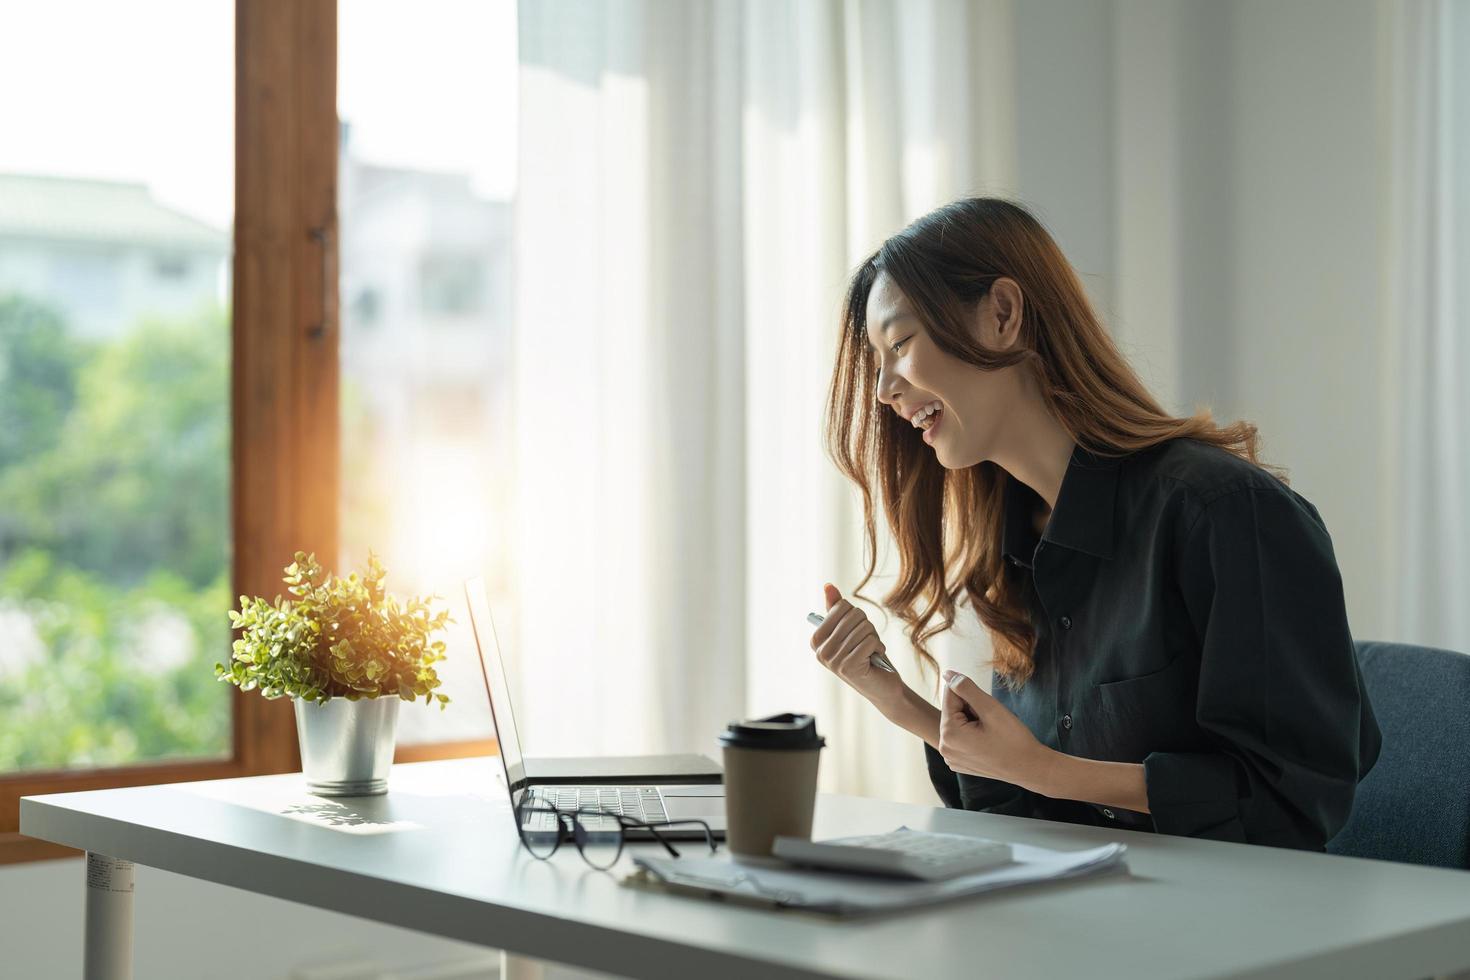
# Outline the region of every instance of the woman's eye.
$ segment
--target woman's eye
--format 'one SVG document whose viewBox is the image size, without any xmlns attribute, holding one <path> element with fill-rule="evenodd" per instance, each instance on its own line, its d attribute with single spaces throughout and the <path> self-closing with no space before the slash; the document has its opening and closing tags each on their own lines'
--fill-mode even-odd
<svg viewBox="0 0 1470 980">
<path fill-rule="evenodd" d="M 906 344 L 909 338 L 906 338 L 893 344 L 890 349 L 895 354 L 899 354 L 899 348 Z"/>
</svg>

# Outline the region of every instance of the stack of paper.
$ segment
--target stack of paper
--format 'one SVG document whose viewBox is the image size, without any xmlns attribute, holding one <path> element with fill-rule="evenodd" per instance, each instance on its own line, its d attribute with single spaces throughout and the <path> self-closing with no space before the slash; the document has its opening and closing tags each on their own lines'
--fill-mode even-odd
<svg viewBox="0 0 1470 980">
<path fill-rule="evenodd" d="M 638 856 L 633 859 L 639 870 L 623 880 L 625 884 L 764 906 L 799 909 L 839 916 L 851 916 L 918 906 L 1025 884 L 1079 877 L 1126 869 L 1124 844 L 1114 843 L 1083 851 L 1064 852 L 1023 844 L 1012 844 L 1013 863 L 940 882 L 914 881 L 818 870 L 760 866 L 737 863 L 726 853 L 710 857 L 663 858 Z"/>
</svg>

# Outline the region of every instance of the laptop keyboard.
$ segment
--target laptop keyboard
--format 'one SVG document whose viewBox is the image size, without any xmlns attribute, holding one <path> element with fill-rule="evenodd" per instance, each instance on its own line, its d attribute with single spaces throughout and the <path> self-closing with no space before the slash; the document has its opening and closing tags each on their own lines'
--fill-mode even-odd
<svg viewBox="0 0 1470 980">
<path fill-rule="evenodd" d="M 650 823 L 666 822 L 667 817 L 660 797 L 654 787 L 592 786 L 533 786 L 528 791 L 534 803 L 562 810 L 601 810 L 627 816 Z M 529 829 L 550 829 L 554 818 L 549 814 L 535 814 L 530 818 Z M 582 822 L 590 829 L 596 829 L 595 818 L 582 817 Z M 538 821 L 545 826 L 535 826 Z"/>
</svg>

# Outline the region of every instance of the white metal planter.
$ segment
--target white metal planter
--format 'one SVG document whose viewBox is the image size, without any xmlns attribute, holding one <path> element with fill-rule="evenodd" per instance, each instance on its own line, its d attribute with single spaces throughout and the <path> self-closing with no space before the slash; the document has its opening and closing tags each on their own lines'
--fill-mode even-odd
<svg viewBox="0 0 1470 980">
<path fill-rule="evenodd" d="M 351 701 L 344 698 L 332 698 L 321 704 L 294 698 L 297 728 L 303 768 L 309 792 L 321 796 L 361 796 L 387 793 L 387 776 L 393 759 L 400 697 L 382 696 Z"/>
</svg>

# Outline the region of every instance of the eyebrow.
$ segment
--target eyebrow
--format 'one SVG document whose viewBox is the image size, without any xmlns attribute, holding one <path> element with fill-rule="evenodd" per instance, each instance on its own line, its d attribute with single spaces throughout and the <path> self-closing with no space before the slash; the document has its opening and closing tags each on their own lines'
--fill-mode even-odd
<svg viewBox="0 0 1470 980">
<path fill-rule="evenodd" d="M 896 321 L 908 318 L 913 315 L 906 312 L 899 312 L 889 315 L 883 322 L 880 328 L 880 333 L 885 333 L 891 329 Z M 867 341 L 865 336 L 866 350 L 871 354 L 875 349 L 870 341 Z"/>
</svg>

